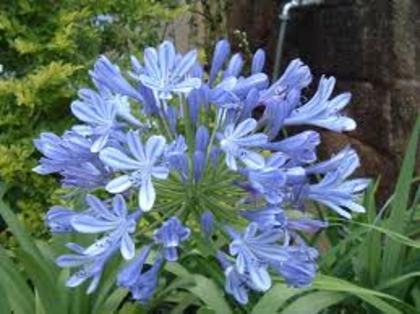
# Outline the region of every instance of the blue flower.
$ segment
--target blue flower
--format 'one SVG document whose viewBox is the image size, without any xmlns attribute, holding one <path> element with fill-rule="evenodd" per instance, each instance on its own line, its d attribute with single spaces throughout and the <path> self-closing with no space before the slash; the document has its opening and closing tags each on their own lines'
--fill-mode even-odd
<svg viewBox="0 0 420 314">
<path fill-rule="evenodd" d="M 335 211 L 342 216 L 346 218 L 351 218 L 349 211 L 360 213 L 365 212 L 365 208 L 358 203 L 362 193 L 367 187 L 370 181 L 367 179 L 358 179 L 346 180 L 354 171 L 359 165 L 359 160 L 357 155 L 351 154 L 352 158 L 344 159 L 341 163 L 337 165 L 337 168 L 327 173 L 319 183 L 314 184 L 307 186 L 301 196 L 321 203 Z"/>
<path fill-rule="evenodd" d="M 174 216 L 164 222 L 160 228 L 156 230 L 153 237 L 156 243 L 163 245 L 164 251 L 164 255 L 166 260 L 172 262 L 178 260 L 178 253 L 177 249 L 181 242 L 184 241 L 189 237 L 191 232 L 189 228 L 183 226 L 177 217 Z"/>
<path fill-rule="evenodd" d="M 168 41 L 164 41 L 159 47 L 158 51 L 153 48 L 147 48 L 144 53 L 145 65 L 144 64 L 143 74 L 140 74 L 139 78 L 142 83 L 143 84 L 157 93 L 158 97 L 162 99 L 169 99 L 172 97 L 172 93 L 189 93 L 192 89 L 200 87 L 201 83 L 200 79 L 192 77 L 188 77 L 188 73 L 196 62 L 197 56 L 197 52 L 194 50 L 181 57 L 176 55 L 175 49 L 172 43 Z"/>
<path fill-rule="evenodd" d="M 139 92 L 130 85 L 120 72 L 119 68 L 111 63 L 107 57 L 102 55 L 96 62 L 93 70 L 89 72 L 93 80 L 97 83 L 107 88 L 111 91 L 115 93 L 128 96 L 133 98 L 139 101 L 142 101 L 142 97 Z"/>
<path fill-rule="evenodd" d="M 78 213 L 65 207 L 59 206 L 53 206 L 47 213 L 44 218 L 45 222 L 53 233 L 70 233 L 76 231 L 71 224 L 71 218 Z"/>
<path fill-rule="evenodd" d="M 117 109 L 115 105 L 111 102 L 106 101 L 97 93 L 91 90 L 84 90 L 78 94 L 81 97 L 82 101 L 74 101 L 71 106 L 72 113 L 80 120 L 87 124 L 75 126 L 72 129 L 85 136 L 91 136 L 94 141 L 90 149 L 92 152 L 96 153 L 103 149 L 114 132 L 118 132 L 121 128 L 121 125 L 116 121 Z"/>
<path fill-rule="evenodd" d="M 302 89 L 306 87 L 311 83 L 312 79 L 312 75 L 308 66 L 304 65 L 300 59 L 292 60 L 279 80 L 275 82 L 266 90 L 262 92 L 260 96 L 260 100 L 263 101 L 273 96 L 284 96 L 291 92 L 296 92 L 300 94 Z"/>
<path fill-rule="evenodd" d="M 285 228 L 287 221 L 286 215 L 282 209 L 276 206 L 269 206 L 262 208 L 253 210 L 243 211 L 242 216 L 251 221 L 257 223 L 259 227 L 263 230 L 268 228 Z"/>
<path fill-rule="evenodd" d="M 322 77 L 317 91 L 311 100 L 310 100 L 305 104 L 293 110 L 288 118 L 285 119 L 285 125 L 299 125 L 306 124 L 313 125 L 328 129 L 336 132 L 349 131 L 356 129 L 356 122 L 351 118 L 340 115 L 340 111 L 347 106 L 350 100 L 351 96 L 349 93 L 344 93 L 337 96 L 330 100 L 331 95 L 335 84 L 335 80 L 333 77 L 329 78 Z"/>
<path fill-rule="evenodd" d="M 274 229 L 268 230 L 259 230 L 257 223 L 250 223 L 243 234 L 237 232 L 231 228 L 227 228 L 227 232 L 233 240 L 229 247 L 230 253 L 236 257 L 236 268 L 239 274 L 249 274 L 250 279 L 255 287 L 262 291 L 268 290 L 271 286 L 271 280 L 267 268 L 270 263 L 279 263 L 285 261 L 286 257 L 283 247 L 279 244 L 277 242 L 283 239 L 283 235 Z"/>
<path fill-rule="evenodd" d="M 137 300 L 143 303 L 147 302 L 153 295 L 156 289 L 158 282 L 158 276 L 162 263 L 162 257 L 158 255 L 152 267 L 145 271 L 143 269 L 147 258 L 150 252 L 150 246 L 145 246 L 137 257 L 127 266 L 118 273 L 117 284 L 121 287 L 128 289 L 131 292 L 133 299 Z"/>
<path fill-rule="evenodd" d="M 117 116 L 121 118 L 131 124 L 139 128 L 143 128 L 144 126 L 132 113 L 131 104 L 130 104 L 128 96 L 111 92 L 109 89 L 99 84 L 97 84 L 98 89 L 101 96 L 105 101 L 110 103 L 116 108 L 116 112 Z"/>
<path fill-rule="evenodd" d="M 45 156 L 40 159 L 40 164 L 32 170 L 43 175 L 53 173 L 58 173 L 63 176 L 62 182 L 64 187 L 79 187 L 91 189 L 101 186 L 106 183 L 109 177 L 109 173 L 102 164 L 97 154 L 91 152 L 92 141 L 73 131 L 68 131 L 61 137 L 51 133 L 42 133 L 39 139 L 34 140 L 34 144 L 39 151 Z"/>
<path fill-rule="evenodd" d="M 318 132 L 312 131 L 305 131 L 296 135 L 290 136 L 280 141 L 267 143 L 264 148 L 284 153 L 285 154 L 292 159 L 295 165 L 307 164 L 314 162 L 317 158 L 316 152 L 316 148 L 320 143 L 320 136 Z"/>
<path fill-rule="evenodd" d="M 357 165 L 359 163 L 359 159 L 356 151 L 348 146 L 347 146 L 334 156 L 328 160 L 307 166 L 305 169 L 307 174 L 324 174 L 328 172 L 333 171 L 340 167 L 341 163 L 342 165 L 345 160 L 350 160 Z"/>
<path fill-rule="evenodd" d="M 161 160 L 165 147 L 166 139 L 161 136 L 151 136 L 143 146 L 137 134 L 130 131 L 127 135 L 127 142 L 130 153 L 134 157 L 130 157 L 116 148 L 108 147 L 100 152 L 100 158 L 105 164 L 117 171 L 129 171 L 129 174 L 125 174 L 110 181 L 106 186 L 106 190 L 112 193 L 120 193 L 134 186 L 139 186 L 139 205 L 142 210 L 149 211 L 153 206 L 156 196 L 155 190 L 152 182 L 152 178 L 162 179 L 166 179 L 169 173 L 169 169 L 163 165 Z"/>
<path fill-rule="evenodd" d="M 85 254 L 93 256 L 101 254 L 115 246 L 119 247 L 122 255 L 126 259 L 130 259 L 134 257 L 135 251 L 135 245 L 131 235 L 135 230 L 136 223 L 139 217 L 141 212 L 138 211 L 131 214 L 127 212 L 126 204 L 124 198 L 120 195 L 114 196 L 111 210 L 103 203 L 99 199 L 92 195 L 87 195 L 86 201 L 90 208 L 89 211 L 72 216 L 70 221 L 73 228 L 80 233 L 102 233 L 106 232 L 106 235 L 100 238 L 82 252 Z"/>
<path fill-rule="evenodd" d="M 286 182 L 287 176 L 286 172 L 279 168 L 286 164 L 287 159 L 284 154 L 280 153 L 271 155 L 264 164 L 264 166 L 258 169 L 254 169 L 246 171 L 250 185 L 255 191 L 264 196 L 267 201 L 271 204 L 277 204 L 283 201 Z"/>
<path fill-rule="evenodd" d="M 251 221 L 257 223 L 260 229 L 265 230 L 263 229 L 277 228 L 285 232 L 292 233 L 292 236 L 294 236 L 296 231 L 311 233 L 316 233 L 321 229 L 327 227 L 327 223 L 322 221 L 305 217 L 293 218 L 287 217 L 284 210 L 277 206 L 269 206 L 253 210 L 243 211 L 242 216 Z"/>
<path fill-rule="evenodd" d="M 97 287 L 101 278 L 105 264 L 118 248 L 114 245 L 102 253 L 95 255 L 90 255 L 85 253 L 85 249 L 77 244 L 73 243 L 70 243 L 66 246 L 77 254 L 68 254 L 59 256 L 56 261 L 57 265 L 61 267 L 80 267 L 80 269 L 74 273 L 67 279 L 66 284 L 67 287 L 75 287 L 80 285 L 87 280 L 91 278 L 91 282 L 87 289 L 88 294 L 93 292 Z"/>
<path fill-rule="evenodd" d="M 313 281 L 315 277 L 317 269 L 316 260 L 318 256 L 318 253 L 316 249 L 309 247 L 305 245 L 299 245 L 295 246 L 289 246 L 284 249 L 287 253 L 288 257 L 286 261 L 279 263 L 273 263 L 272 266 L 285 280 L 287 284 L 293 287 L 300 288 L 309 286 Z"/>
<path fill-rule="evenodd" d="M 36 173 L 43 174 L 58 173 L 64 170 L 70 165 L 79 165 L 85 162 L 92 162 L 97 158 L 95 154 L 90 151 L 91 141 L 73 131 L 67 131 L 61 138 L 53 133 L 41 133 L 40 138 L 33 141 L 35 146 L 45 157 L 41 158 L 40 165 L 33 169 Z"/>
<path fill-rule="evenodd" d="M 251 118 L 243 121 L 236 126 L 233 124 L 229 124 L 225 129 L 223 135 L 219 134 L 220 145 L 221 149 L 226 153 L 226 163 L 230 169 L 235 170 L 238 168 L 236 158 L 238 158 L 248 166 L 249 168 L 254 169 L 264 166 L 264 158 L 259 154 L 248 149 L 249 148 L 261 146 L 267 142 L 267 136 L 261 133 L 249 134 L 257 128 L 257 122 Z"/>
<path fill-rule="evenodd" d="M 200 222 L 201 228 L 201 229 L 206 237 L 210 237 L 213 233 L 214 229 L 214 220 L 215 220 L 214 216 L 210 211 L 206 210 L 201 216 Z"/>
<path fill-rule="evenodd" d="M 249 299 L 248 294 L 249 290 L 264 291 L 255 286 L 250 278 L 249 274 L 240 274 L 232 263 L 225 254 L 220 251 L 218 251 L 216 256 L 222 266 L 223 267 L 226 279 L 225 284 L 225 288 L 226 292 L 234 297 L 236 301 L 242 304 L 247 304 Z"/>
<path fill-rule="evenodd" d="M 226 40 L 221 40 L 216 43 L 215 48 L 213 54 L 209 76 L 209 84 L 212 84 L 216 78 L 218 74 L 230 53 L 230 45 L 228 41 Z"/>
</svg>

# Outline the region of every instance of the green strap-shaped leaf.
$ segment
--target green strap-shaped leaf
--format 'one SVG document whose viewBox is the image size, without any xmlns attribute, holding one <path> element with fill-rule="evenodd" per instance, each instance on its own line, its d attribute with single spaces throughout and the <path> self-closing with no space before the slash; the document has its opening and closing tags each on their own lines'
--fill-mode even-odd
<svg viewBox="0 0 420 314">
<path fill-rule="evenodd" d="M 356 296 L 358 297 L 367 303 L 373 306 L 381 311 L 381 313 L 386 314 L 403 314 L 403 312 L 402 312 L 393 306 L 381 299 L 372 295 L 368 295 L 360 294 Z"/>
<path fill-rule="evenodd" d="M 324 291 L 316 291 L 300 297 L 289 305 L 283 310 L 280 312 L 283 314 L 303 314 L 301 313 L 310 314 L 316 314 L 325 309 L 344 300 L 347 297 L 345 293 L 334 292 Z M 274 311 L 269 313 L 275 313 Z"/>
<path fill-rule="evenodd" d="M 2 285 L 2 281 L 0 281 L 0 313 L 12 313 L 13 311 L 10 305 L 7 297 L 6 290 Z"/>
<path fill-rule="evenodd" d="M 219 314 L 228 314 L 232 313 L 230 308 L 224 297 L 223 291 L 211 280 L 201 275 L 192 274 L 178 263 L 168 263 L 164 266 L 166 270 L 178 276 L 183 277 L 192 278 L 195 284 L 191 286 L 186 288 L 189 291 L 196 296 L 210 308 Z"/>
<path fill-rule="evenodd" d="M 0 284 L 9 302 L 8 302 L 10 306 L 16 314 L 21 314 L 32 313 L 35 308 L 34 298 L 34 294 L 26 282 L 26 280 L 19 271 L 18 268 L 7 255 L 7 253 L 4 249 L 0 247 Z M 5 312 L 0 311 L 1 314 Z"/>
<path fill-rule="evenodd" d="M 129 291 L 122 289 L 117 289 L 111 294 L 109 296 L 103 304 L 98 309 L 93 312 L 95 313 L 116 313 L 117 310 L 127 295 Z"/>
<path fill-rule="evenodd" d="M 35 244 L 35 243 L 29 234 L 24 228 L 16 216 L 10 209 L 9 207 L 4 201 L 0 199 L 0 214 L 6 223 L 11 232 L 18 242 L 22 250 L 23 250 L 32 256 L 43 269 L 48 276 L 49 280 L 53 280 L 57 274 L 57 268 L 48 259 L 43 257 L 40 251 Z M 0 190 L 4 189 L 4 185 L 0 184 Z"/>
<path fill-rule="evenodd" d="M 399 299 L 395 297 L 388 294 L 373 290 L 365 288 L 359 286 L 342 279 L 334 277 L 319 274 L 314 281 L 312 288 L 323 291 L 345 292 L 356 296 L 361 295 L 370 295 L 402 303 Z"/>
<path fill-rule="evenodd" d="M 252 314 L 266 314 L 277 313 L 280 308 L 291 298 L 295 296 L 303 293 L 309 289 L 297 289 L 288 287 L 287 284 L 279 283 L 274 285 L 271 289 L 264 294 L 256 305 L 252 308 Z"/>
<path fill-rule="evenodd" d="M 406 214 L 409 209 L 409 201 L 410 189 L 416 160 L 416 156 L 420 133 L 420 114 L 417 118 L 413 132 L 409 141 L 408 146 L 401 168 L 395 191 L 389 218 L 387 222 L 387 228 L 404 235 L 407 224 Z M 385 243 L 381 277 L 383 281 L 397 276 L 402 265 L 403 246 L 400 243 L 387 239 Z"/>
<path fill-rule="evenodd" d="M 59 292 L 56 288 L 56 282 L 51 280 L 48 275 L 44 270 L 44 269 L 38 262 L 35 257 L 26 251 L 22 249 L 19 253 L 19 257 L 23 264 L 26 272 L 29 276 L 31 280 L 34 285 L 35 289 L 39 295 L 40 300 L 46 313 L 51 314 L 60 314 L 65 313 L 66 310 L 62 302 L 61 294 Z"/>
</svg>

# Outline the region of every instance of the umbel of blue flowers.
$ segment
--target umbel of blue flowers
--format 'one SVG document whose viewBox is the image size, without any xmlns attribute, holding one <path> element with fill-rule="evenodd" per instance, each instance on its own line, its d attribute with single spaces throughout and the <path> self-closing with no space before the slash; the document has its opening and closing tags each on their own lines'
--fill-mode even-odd
<svg viewBox="0 0 420 314">
<path fill-rule="evenodd" d="M 346 147 L 326 161 L 317 161 L 316 147 L 320 144 L 319 127 L 335 132 L 352 131 L 357 123 L 341 113 L 351 100 L 348 93 L 333 95 L 335 78 L 323 76 L 313 97 L 302 96 L 312 79 L 310 69 L 298 59 L 291 62 L 280 79 L 272 82 L 263 72 L 265 53 L 258 49 L 249 67 L 240 53 L 230 56 L 230 45 L 225 39 L 216 44 L 211 64 L 205 67 L 198 61 L 196 49 L 182 55 L 170 41 L 165 41 L 157 48 L 146 48 L 142 62 L 133 56 L 131 70 L 123 71 L 104 56 L 99 58 L 90 73 L 94 88 L 83 88 L 70 108 L 79 122 L 61 136 L 43 132 L 34 144 L 43 155 L 34 171 L 40 174 L 57 174 L 61 176 L 63 187 L 71 191 L 66 199 L 68 206 L 56 206 L 50 209 L 45 220 L 53 233 L 76 233 L 96 235 L 88 247 L 71 242 L 67 246 L 73 252 L 56 258 L 58 266 L 75 268 L 66 284 L 71 288 L 89 280 L 88 292 L 94 291 L 109 260 L 119 254 L 124 260 L 115 279 L 117 285 L 131 291 L 133 298 L 146 303 L 162 283 L 158 278 L 165 270 L 165 263 L 183 262 L 183 253 L 197 249 L 192 238 L 198 237 L 207 243 L 208 252 L 213 252 L 226 276 L 225 291 L 243 305 L 247 303 L 250 292 L 261 293 L 272 287 L 272 276 L 276 274 L 292 287 L 308 287 L 316 276 L 318 250 L 308 245 L 302 235 L 315 233 L 328 226 L 326 221 L 317 220 L 314 204 L 318 204 L 345 218 L 365 211 L 358 201 L 369 180 L 349 178 L 359 165 L 359 158 L 352 148 Z M 288 136 L 290 126 L 309 129 Z M 80 209 L 80 199 L 85 199 L 84 205 Z"/>
</svg>

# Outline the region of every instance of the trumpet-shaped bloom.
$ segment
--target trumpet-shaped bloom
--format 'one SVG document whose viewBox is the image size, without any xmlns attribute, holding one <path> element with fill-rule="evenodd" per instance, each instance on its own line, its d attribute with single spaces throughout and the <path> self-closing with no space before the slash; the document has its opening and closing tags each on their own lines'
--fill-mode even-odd
<svg viewBox="0 0 420 314">
<path fill-rule="evenodd" d="M 226 153 L 226 163 L 230 169 L 234 170 L 238 169 L 236 158 L 238 158 L 251 169 L 256 169 L 264 166 L 264 159 L 260 154 L 250 150 L 249 148 L 258 147 L 264 145 L 267 141 L 267 136 L 261 133 L 251 134 L 256 128 L 257 122 L 251 118 L 245 120 L 236 126 L 233 124 L 229 124 L 225 129 L 223 134 L 219 136 L 221 149 Z"/>
<path fill-rule="evenodd" d="M 69 209 L 61 206 L 53 206 L 47 213 L 44 218 L 45 222 L 53 233 L 70 233 L 75 231 L 71 223 L 72 216 L 78 215 L 75 211 Z"/>
<path fill-rule="evenodd" d="M 182 56 L 176 54 L 175 48 L 171 42 L 165 40 L 159 47 L 157 51 L 155 48 L 147 48 L 144 53 L 145 61 L 143 72 L 139 77 L 140 81 L 146 86 L 151 89 L 162 99 L 167 99 L 172 98 L 172 93 L 184 93 L 188 94 L 192 89 L 199 88 L 201 84 L 201 80 L 193 77 L 188 77 L 188 73 L 192 68 L 196 61 L 197 57 L 197 52 L 194 50 L 187 53 L 186 55 Z"/>
<path fill-rule="evenodd" d="M 370 181 L 367 179 L 358 179 L 346 180 L 354 171 L 359 165 L 359 160 L 357 156 L 352 154 L 352 158 L 346 159 L 335 170 L 328 172 L 320 182 L 315 184 L 309 185 L 304 192 L 305 197 L 321 203 L 335 211 L 340 215 L 346 218 L 351 218 L 351 212 L 361 213 L 366 211 L 358 202 L 360 198 L 360 193 L 366 189 Z"/>
<path fill-rule="evenodd" d="M 164 222 L 160 228 L 156 230 L 153 237 L 154 237 L 155 242 L 162 245 L 164 249 L 164 255 L 166 260 L 172 262 L 178 260 L 178 253 L 177 249 L 181 242 L 185 241 L 189 237 L 191 232 L 189 228 L 183 226 L 177 217 L 172 217 Z"/>
<path fill-rule="evenodd" d="M 295 135 L 291 136 L 284 139 L 280 141 L 267 143 L 264 147 L 271 150 L 284 153 L 293 160 L 294 164 L 300 165 L 301 164 L 306 164 L 314 162 L 317 158 L 316 153 L 316 148 L 320 143 L 320 136 L 318 132 L 312 131 L 305 131 Z"/>
<path fill-rule="evenodd" d="M 228 258 L 225 254 L 219 251 L 217 254 L 217 258 L 222 267 L 223 267 L 226 279 L 225 285 L 225 289 L 227 293 L 233 296 L 238 303 L 243 304 L 248 304 L 249 295 L 248 297 L 249 290 L 262 291 L 257 287 L 255 286 L 250 278 L 249 274 L 240 274 L 235 267 L 235 266 Z"/>
<path fill-rule="evenodd" d="M 316 249 L 302 245 L 298 246 L 291 246 L 284 248 L 288 256 L 287 260 L 281 263 L 274 263 L 272 266 L 285 280 L 287 284 L 293 287 L 299 288 L 306 287 L 311 284 L 314 279 L 317 269 L 316 260 L 318 256 L 318 253 Z"/>
<path fill-rule="evenodd" d="M 311 100 L 305 104 L 293 110 L 288 118 L 285 119 L 285 125 L 297 125 L 306 124 L 318 126 L 327 129 L 338 132 L 347 131 L 351 131 L 356 128 L 356 124 L 354 120 L 348 117 L 341 115 L 340 112 L 343 108 L 347 106 L 350 101 L 351 95 L 348 93 L 344 93 L 330 99 L 335 84 L 335 80 L 333 77 L 329 78 L 322 77 L 319 86 L 318 90 Z"/>
<path fill-rule="evenodd" d="M 94 140 L 91 147 L 91 151 L 95 153 L 99 152 L 100 150 L 104 148 L 113 132 L 117 132 L 120 127 L 116 120 L 117 112 L 117 108 L 113 103 L 105 101 L 98 93 L 90 90 L 85 90 L 79 94 L 82 100 L 73 102 L 71 106 L 72 112 L 77 118 L 85 123 L 85 125 L 80 125 L 73 127 L 75 131 L 85 136 L 91 136 Z"/>
<path fill-rule="evenodd" d="M 58 136 L 52 133 L 42 133 L 39 139 L 34 140 L 34 145 L 45 157 L 41 158 L 40 165 L 32 169 L 36 172 L 42 174 L 59 173 L 65 169 L 70 165 L 79 165 L 86 162 L 93 162 L 96 158 L 95 154 L 90 151 L 91 141 L 90 141 L 81 135 L 73 131 L 68 131 L 61 137 Z"/>
<path fill-rule="evenodd" d="M 100 159 L 108 166 L 117 171 L 124 171 L 129 172 L 112 180 L 105 187 L 111 193 L 120 193 L 125 191 L 133 186 L 139 186 L 139 195 L 138 199 L 140 208 L 145 211 L 149 211 L 153 206 L 156 196 L 155 190 L 152 182 L 152 178 L 162 179 L 166 179 L 169 173 L 169 169 L 163 165 L 161 158 L 164 152 L 166 140 L 161 136 L 151 136 L 144 146 L 136 133 L 132 132 L 127 134 L 127 142 L 130 153 L 134 157 L 131 157 L 117 149 L 109 147 L 103 150 L 100 154 Z"/>
<path fill-rule="evenodd" d="M 145 271 L 143 270 L 145 262 L 150 253 L 150 246 L 145 246 L 140 253 L 130 264 L 120 271 L 118 275 L 117 282 L 119 286 L 127 289 L 131 292 L 133 299 L 137 300 L 143 303 L 147 302 L 153 295 L 158 283 L 158 279 L 157 276 L 162 264 L 162 258 L 158 256 L 151 268 Z"/>
<path fill-rule="evenodd" d="M 91 152 L 92 141 L 73 131 L 68 131 L 61 137 L 51 133 L 42 133 L 39 139 L 34 140 L 34 144 L 39 151 L 45 156 L 40 159 L 40 164 L 32 170 L 38 173 L 43 174 L 58 173 L 63 176 L 62 184 L 66 187 L 79 187 L 88 189 L 92 189 L 103 185 L 108 179 L 109 173 L 102 164 L 96 154 Z"/>
<path fill-rule="evenodd" d="M 228 41 L 226 40 L 221 40 L 216 43 L 215 47 L 211 64 L 211 67 L 209 75 L 209 83 L 212 84 L 216 78 L 217 75 L 222 68 L 222 67 L 230 53 L 230 45 Z"/>
<path fill-rule="evenodd" d="M 91 282 L 87 289 L 88 294 L 95 291 L 100 281 L 105 264 L 118 248 L 115 246 L 110 247 L 109 250 L 103 252 L 97 255 L 90 255 L 85 253 L 85 248 L 73 243 L 70 243 L 66 246 L 76 254 L 68 254 L 59 256 L 56 261 L 57 265 L 61 267 L 68 267 L 72 268 L 76 267 L 80 267 L 80 269 L 73 273 L 66 281 L 66 286 L 71 287 L 75 287 L 80 285 L 87 280 L 91 278 Z"/>
<path fill-rule="evenodd" d="M 137 90 L 132 87 L 122 75 L 118 67 L 112 64 L 107 57 L 102 55 L 98 59 L 95 64 L 93 70 L 89 72 L 93 80 L 99 84 L 107 88 L 111 91 L 115 93 L 128 96 L 138 100 L 139 101 L 143 101 L 141 94 Z"/>
<path fill-rule="evenodd" d="M 244 233 L 239 233 L 229 227 L 227 230 L 230 236 L 233 240 L 229 247 L 230 253 L 236 257 L 236 268 L 239 274 L 249 274 L 251 280 L 254 286 L 263 291 L 268 290 L 271 286 L 271 280 L 267 268 L 269 263 L 282 262 L 286 259 L 283 248 L 277 242 L 282 239 L 283 235 L 275 230 L 259 230 L 257 223 L 251 223 L 247 228 Z"/>
<path fill-rule="evenodd" d="M 107 206 L 94 196 L 88 194 L 86 201 L 90 208 L 87 212 L 74 215 L 70 218 L 71 225 L 75 230 L 81 233 L 105 233 L 105 236 L 100 238 L 82 252 L 87 255 L 98 255 L 103 253 L 115 246 L 119 246 L 122 256 L 127 260 L 133 258 L 135 253 L 135 245 L 131 235 L 135 231 L 135 227 L 137 220 L 140 216 L 140 212 L 138 211 L 132 214 L 128 213 L 124 199 L 120 194 L 114 197 L 112 203 L 112 210 L 108 209 Z"/>
<path fill-rule="evenodd" d="M 322 221 L 305 217 L 293 218 L 287 217 L 284 210 L 276 206 L 269 206 L 253 210 L 243 211 L 242 216 L 251 221 L 257 223 L 260 229 L 275 228 L 288 232 L 301 231 L 309 233 L 316 233 L 321 229 L 326 227 L 327 223 Z"/>
</svg>

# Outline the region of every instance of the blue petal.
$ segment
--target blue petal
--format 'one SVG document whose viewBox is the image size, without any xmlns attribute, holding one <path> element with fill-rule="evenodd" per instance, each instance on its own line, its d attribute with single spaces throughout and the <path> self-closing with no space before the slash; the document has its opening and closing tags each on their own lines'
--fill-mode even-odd
<svg viewBox="0 0 420 314">
<path fill-rule="evenodd" d="M 105 188 L 108 192 L 113 193 L 120 193 L 125 191 L 130 188 L 133 184 L 129 176 L 127 175 L 122 175 L 112 180 L 107 184 Z"/>
<path fill-rule="evenodd" d="M 172 77 L 179 78 L 181 78 L 185 76 L 191 69 L 195 63 L 197 58 L 197 52 L 196 50 L 192 50 L 185 54 L 177 65 L 172 73 Z"/>
<path fill-rule="evenodd" d="M 117 221 L 107 221 L 102 219 L 98 219 L 89 215 L 78 214 L 71 218 L 71 223 L 73 228 L 79 232 L 84 233 L 97 233 L 114 230 L 120 223 Z"/>
<path fill-rule="evenodd" d="M 112 147 L 108 147 L 104 149 L 99 153 L 99 158 L 108 166 L 116 170 L 136 170 L 142 167 L 143 165 L 142 163 L 131 158 L 117 149 Z"/>
<path fill-rule="evenodd" d="M 228 41 L 226 40 L 221 40 L 217 42 L 213 55 L 210 72 L 209 77 L 209 83 L 212 84 L 212 83 L 215 79 L 218 73 L 221 69 L 226 59 L 230 53 L 230 45 Z"/>
<path fill-rule="evenodd" d="M 150 211 L 153 206 L 156 196 L 155 190 L 153 186 L 152 181 L 150 177 L 143 179 L 139 192 L 139 204 L 140 208 L 144 211 Z"/>
<path fill-rule="evenodd" d="M 258 49 L 256 53 L 254 55 L 252 61 L 251 69 L 251 73 L 254 74 L 262 72 L 265 62 L 266 57 L 263 49 Z"/>
<path fill-rule="evenodd" d="M 162 154 L 164 150 L 166 142 L 165 138 L 162 136 L 151 136 L 148 140 L 145 146 L 145 154 L 148 161 L 153 164 Z"/>
<path fill-rule="evenodd" d="M 244 62 L 242 57 L 240 53 L 235 53 L 237 54 L 233 55 L 229 62 L 228 66 L 224 74 L 224 76 L 225 78 L 231 76 L 238 77 L 240 74 L 241 73 Z"/>
<path fill-rule="evenodd" d="M 125 260 L 129 260 L 133 258 L 135 255 L 135 245 L 130 235 L 127 232 L 122 236 L 120 250 L 122 255 Z"/>
</svg>

